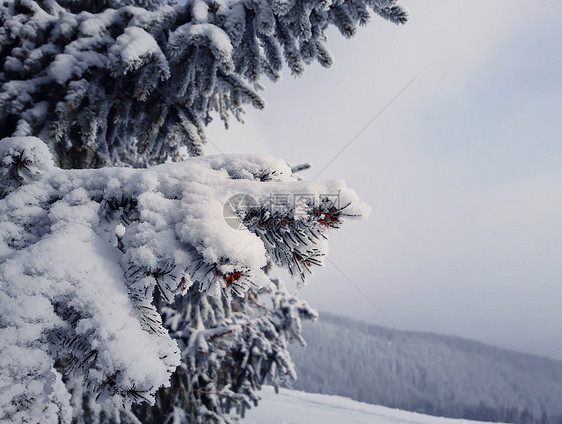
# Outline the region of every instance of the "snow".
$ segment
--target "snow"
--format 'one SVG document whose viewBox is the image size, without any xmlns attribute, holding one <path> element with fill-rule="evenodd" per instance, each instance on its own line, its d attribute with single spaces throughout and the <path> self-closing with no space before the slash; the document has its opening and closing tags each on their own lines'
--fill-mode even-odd
<svg viewBox="0 0 562 424">
<path fill-rule="evenodd" d="M 126 65 L 125 72 L 130 68 L 135 69 L 141 66 L 145 63 L 146 59 L 151 57 L 155 57 L 162 68 L 167 69 L 167 61 L 165 56 L 155 40 L 152 36 L 142 29 L 137 27 L 129 27 L 124 29 L 124 34 L 120 35 L 113 46 L 109 49 L 108 54 L 111 62 L 117 65 L 122 64 Z"/>
<path fill-rule="evenodd" d="M 344 424 L 474 424 L 483 422 L 468 420 L 437 417 L 411 412 L 358 402 L 344 397 L 311 393 L 282 389 L 277 395 L 272 387 L 267 386 L 259 393 L 262 399 L 258 407 L 247 412 L 246 418 L 242 420 L 242 424 Z"/>
<path fill-rule="evenodd" d="M 100 401 L 109 400 L 117 407 L 130 405 L 132 400 L 128 393 L 139 392 L 148 401 L 153 401 L 156 390 L 169 384 L 169 377 L 179 363 L 179 349 L 161 324 L 160 316 L 149 302 L 157 285 L 163 297 L 171 299 L 196 280 L 210 294 L 245 295 L 247 290 L 272 284 L 263 269 L 267 257 L 279 258 L 278 265 L 308 269 L 318 263 L 327 252 L 326 233 L 329 227 L 320 221 L 328 219 L 322 201 L 329 194 L 336 194 L 350 216 L 365 216 L 369 210 L 342 181 L 306 182 L 294 176 L 288 164 L 278 159 L 245 155 L 218 155 L 161 165 L 145 169 L 111 168 L 84 170 L 63 170 L 56 167 L 44 142 L 34 137 L 15 137 L 2 140 L 0 150 L 0 319 L 0 407 L 11 405 L 6 414 L 14 419 L 20 415 L 39 416 L 44 407 L 50 407 L 55 392 L 52 354 L 47 343 L 38 343 L 45 334 L 61 353 L 75 355 L 84 370 L 86 382 L 101 391 Z M 292 217 L 301 238 L 285 239 L 285 250 L 277 251 L 281 239 L 287 230 L 279 230 L 272 235 L 248 221 L 239 230 L 230 226 L 223 217 L 224 203 L 238 192 L 252 196 L 268 215 L 272 195 L 312 196 L 308 213 Z M 13 405 L 32 403 L 32 410 L 25 412 Z M 226 284 L 226 275 L 237 274 L 236 284 Z M 282 213 L 290 214 L 292 205 L 283 205 Z M 307 228 L 315 233 L 314 238 L 305 232 Z"/>
<path fill-rule="evenodd" d="M 229 37 L 225 31 L 215 25 L 207 23 L 190 23 L 178 27 L 171 35 L 169 41 L 170 47 L 176 50 L 176 54 L 183 52 L 187 46 L 191 44 L 197 45 L 204 44 L 208 44 L 214 56 L 222 65 L 226 71 L 230 72 L 235 68 L 232 59 L 233 47 Z"/>
<path fill-rule="evenodd" d="M 198 0 L 194 0 L 192 6 L 192 21 L 195 23 L 204 23 L 208 22 L 208 5 L 204 1 Z"/>
<path fill-rule="evenodd" d="M 326 232 L 346 216 L 366 215 L 367 210 L 342 181 L 308 183 L 294 177 L 286 164 L 276 159 L 247 156 L 213 157 L 141 170 L 109 168 L 83 171 L 65 171 L 55 168 L 40 139 L 9 139 L 0 144 L 0 339 L 0 421 L 50 422 L 67 409 L 69 396 L 54 365 L 60 358 L 69 371 L 75 371 L 92 393 L 120 408 L 140 399 L 151 402 L 178 363 L 177 343 L 168 336 L 154 305 L 150 303 L 157 285 L 166 301 L 197 282 L 197 289 L 224 296 L 226 307 L 233 294 L 244 296 L 249 289 L 273 284 L 262 269 L 270 258 L 302 279 L 312 265 L 320 265 L 327 250 Z M 0 71 L 0 122 L 16 122 L 16 131 L 6 128 L 10 135 L 48 134 L 58 164 L 97 167 L 112 163 L 145 164 L 176 157 L 180 139 L 190 153 L 200 153 L 207 113 L 216 109 L 226 122 L 229 112 L 240 118 L 242 104 L 265 105 L 258 94 L 260 75 L 276 76 L 281 69 L 283 50 L 293 71 L 302 67 L 301 43 L 324 41 L 324 31 L 333 19 L 328 13 L 316 14 L 314 30 L 301 31 L 311 17 L 311 8 L 292 7 L 294 0 L 284 2 L 294 13 L 278 21 L 267 0 L 246 2 L 194 0 L 182 5 L 193 8 L 190 13 L 149 1 L 156 11 L 124 6 L 127 2 L 99 2 L 100 13 L 66 11 L 67 2 L 45 1 L 2 2 L 0 38 L 11 41 L 6 45 L 7 73 Z M 277 339 L 252 355 L 277 359 L 269 374 L 292 374 L 283 334 L 300 339 L 300 324 L 291 324 Z M 244 217 L 242 228 L 234 229 L 224 221 L 223 206 L 228 198 L 242 192 L 254 198 L 261 209 Z M 288 206 L 276 214 L 265 210 L 272 194 L 314 197 L 294 213 Z M 313 316 L 291 298 L 282 306 L 283 322 L 298 319 L 299 314 Z M 159 77 L 164 82 L 157 90 L 170 100 L 131 103 L 133 96 L 142 102 L 157 86 Z M 336 194 L 346 207 L 342 214 L 325 196 Z M 257 334 L 277 334 L 268 317 Z M 170 105 L 184 105 L 190 117 L 185 117 Z M 167 60 L 176 50 L 179 57 L 172 60 L 174 79 Z M 270 54 L 260 49 L 266 35 Z M 127 143 L 129 139 L 137 139 L 139 150 Z M 289 217 L 294 227 L 286 228 Z M 279 215 L 285 224 L 277 225 Z"/>
</svg>

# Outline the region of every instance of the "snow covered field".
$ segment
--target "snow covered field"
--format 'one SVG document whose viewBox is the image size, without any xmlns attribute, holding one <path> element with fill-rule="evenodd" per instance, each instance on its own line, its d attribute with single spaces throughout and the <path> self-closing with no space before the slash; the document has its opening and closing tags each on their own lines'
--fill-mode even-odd
<svg viewBox="0 0 562 424">
<path fill-rule="evenodd" d="M 358 402 L 344 397 L 309 393 L 282 389 L 279 394 L 275 394 L 273 387 L 266 387 L 260 393 L 262 400 L 258 408 L 250 409 L 242 423 L 246 424 L 449 424 L 467 424 L 480 422 L 467 420 L 436 417 Z"/>
</svg>

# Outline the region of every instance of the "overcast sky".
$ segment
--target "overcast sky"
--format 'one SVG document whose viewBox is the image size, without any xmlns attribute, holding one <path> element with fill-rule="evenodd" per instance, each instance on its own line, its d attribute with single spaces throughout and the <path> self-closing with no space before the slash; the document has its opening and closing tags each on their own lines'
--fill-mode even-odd
<svg viewBox="0 0 562 424">
<path fill-rule="evenodd" d="M 301 175 L 311 180 L 331 161 L 318 179 L 344 178 L 373 209 L 369 220 L 349 223 L 331 234 L 330 264 L 319 270 L 300 294 L 315 307 L 384 325 L 459 335 L 515 349 L 562 359 L 562 3 L 558 1 L 534 2 L 515 0 L 403 0 L 411 15 L 408 25 L 398 27 L 376 18 L 349 41 L 332 32 L 328 41 L 337 61 L 330 70 L 312 65 L 298 80 L 286 73 L 283 82 L 267 85 L 265 111 L 249 111 L 245 126 L 233 122 L 227 132 L 218 125 L 211 128 L 209 138 L 222 152 L 249 152 L 281 157 L 293 164 L 310 161 L 314 167 Z M 418 77 L 355 141 L 337 155 L 374 116 L 419 73 Z M 359 288 L 389 319 L 385 318 L 347 279 Z M 210 144 L 206 153 L 217 153 L 217 149 Z"/>
</svg>

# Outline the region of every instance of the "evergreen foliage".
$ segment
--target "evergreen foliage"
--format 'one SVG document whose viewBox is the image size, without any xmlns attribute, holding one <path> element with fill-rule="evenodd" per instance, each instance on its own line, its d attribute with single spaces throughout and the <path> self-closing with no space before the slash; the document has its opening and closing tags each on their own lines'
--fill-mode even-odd
<svg viewBox="0 0 562 424">
<path fill-rule="evenodd" d="M 2 196 L 0 202 L 0 311 L 0 362 L 2 373 L 0 395 L 2 419 L 16 422 L 47 421 L 45 410 L 66 423 L 71 415 L 76 422 L 135 422 L 153 417 L 151 422 L 229 422 L 229 411 L 241 412 L 258 401 L 256 393 L 264 382 L 278 386 L 296 378 L 286 345 L 293 340 L 301 342 L 301 319 L 315 319 L 315 312 L 285 290 L 283 284 L 268 277 L 268 260 L 297 272 L 304 283 L 311 266 L 320 265 L 326 252 L 326 232 L 342 218 L 366 215 L 367 209 L 341 181 L 307 183 L 294 175 L 288 165 L 280 160 L 247 156 L 209 156 L 141 169 L 111 167 L 91 170 L 65 170 L 55 167 L 45 144 L 35 137 L 5 138 L 0 144 Z M 241 227 L 236 229 L 223 218 L 224 204 L 236 193 L 245 193 L 255 199 L 255 205 L 235 210 Z M 279 205 L 272 214 L 270 194 L 305 196 L 307 203 Z M 284 224 L 263 226 L 270 216 L 282 215 Z M 155 407 L 139 406 L 131 410 L 132 404 L 157 401 Z M 324 193 L 338 193 L 339 207 Z"/>
<path fill-rule="evenodd" d="M 231 115 L 241 120 L 245 104 L 262 109 L 260 78 L 279 79 L 284 64 L 297 76 L 314 60 L 328 67 L 333 60 L 325 46 L 327 29 L 333 25 L 346 37 L 354 35 L 358 25 L 366 24 L 371 12 L 396 23 L 404 23 L 407 14 L 392 0 L 189 0 L 179 5 L 163 0 L 4 0 L 0 6 L 0 421 L 55 423 L 204 423 L 228 423 L 258 401 L 257 392 L 263 384 L 287 384 L 296 377 L 287 347 L 294 340 L 302 344 L 301 320 L 314 320 L 317 314 L 267 273 L 272 264 L 288 269 L 303 285 L 314 266 L 320 266 L 327 251 L 327 230 L 339 227 L 343 219 L 364 216 L 368 210 L 341 181 L 304 183 L 282 160 L 235 155 L 188 158 L 202 154 L 204 127 L 215 113 L 226 123 Z M 256 202 L 232 209 L 237 228 L 224 220 L 226 200 L 243 192 Z M 272 196 L 288 196 L 292 200 L 272 207 Z"/>
<path fill-rule="evenodd" d="M 0 137 L 36 135 L 48 141 L 58 166 L 65 168 L 89 168 L 120 164 L 144 166 L 201 154 L 205 139 L 203 128 L 210 121 L 213 110 L 226 123 L 230 115 L 241 120 L 244 104 L 263 109 L 265 103 L 259 94 L 261 76 L 277 81 L 285 62 L 293 74 L 300 75 L 306 65 L 316 60 L 324 66 L 330 66 L 333 60 L 325 45 L 327 27 L 334 26 L 346 37 L 354 36 L 358 26 L 368 22 L 371 11 L 395 23 L 405 23 L 406 13 L 391 0 L 189 0 L 184 4 L 174 5 L 163 0 L 4 0 L 0 5 Z"/>
</svg>

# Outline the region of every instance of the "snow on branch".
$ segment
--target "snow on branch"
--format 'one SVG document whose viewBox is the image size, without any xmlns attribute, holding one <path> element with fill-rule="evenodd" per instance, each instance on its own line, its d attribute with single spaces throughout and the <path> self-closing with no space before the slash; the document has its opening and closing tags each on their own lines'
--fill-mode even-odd
<svg viewBox="0 0 562 424">
<path fill-rule="evenodd" d="M 353 36 L 359 26 L 367 23 L 372 13 L 396 23 L 404 23 L 408 14 L 392 0 L 276 0 L 191 0 L 173 6 L 164 0 L 91 1 L 87 0 L 11 0 L 0 3 L 0 56 L 6 59 L 0 62 L 0 138 L 12 136 L 47 136 L 58 166 L 65 168 L 94 168 L 125 163 L 141 166 L 200 155 L 205 141 L 204 128 L 216 114 L 226 123 L 231 115 L 240 120 L 245 104 L 262 109 L 265 103 L 258 93 L 262 76 L 278 81 L 284 62 L 293 74 L 301 75 L 307 65 L 316 60 L 323 66 L 331 66 L 333 59 L 326 46 L 326 29 L 334 25 L 345 38 Z"/>
<path fill-rule="evenodd" d="M 100 399 L 125 408 L 136 402 L 153 401 L 157 388 L 169 385 L 169 377 L 179 363 L 179 349 L 162 324 L 161 317 L 152 302 L 154 293 L 167 302 L 173 302 L 176 296 L 195 292 L 222 299 L 236 299 L 272 286 L 264 270 L 268 258 L 288 269 L 304 282 L 311 268 L 320 264 L 327 251 L 326 234 L 328 229 L 337 227 L 345 217 L 359 217 L 368 214 L 368 209 L 342 181 L 306 182 L 295 176 L 283 160 L 241 155 L 211 156 L 143 169 L 109 168 L 90 170 L 65 170 L 55 167 L 43 142 L 33 137 L 4 139 L 0 141 L 0 182 L 3 189 L 0 202 L 0 358 L 3 384 L 0 388 L 0 405 L 9 419 L 28 414 L 34 416 L 52 401 L 55 361 L 64 359 L 66 371 L 82 374 L 86 383 Z M 232 203 L 242 195 L 245 201 Z M 30 371 L 30 357 L 34 364 Z"/>
</svg>

